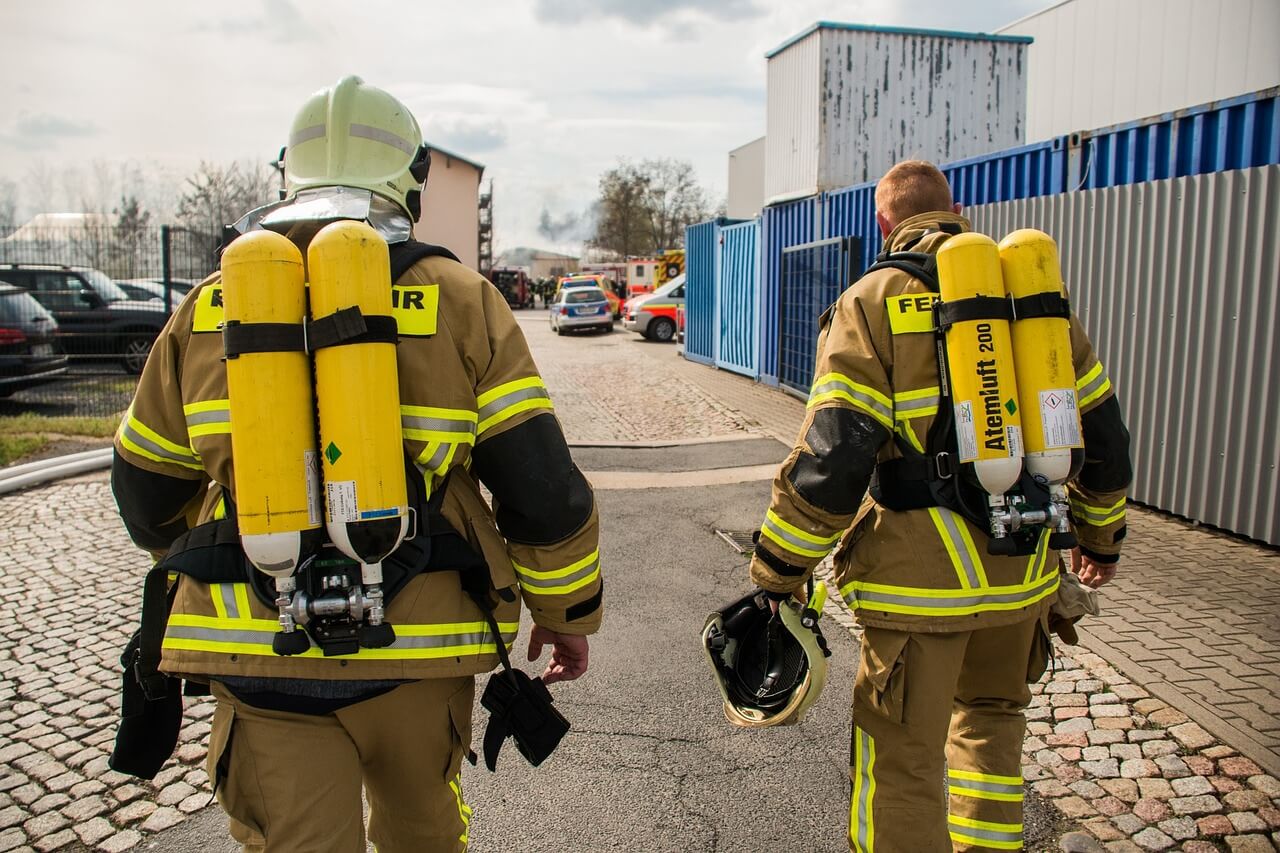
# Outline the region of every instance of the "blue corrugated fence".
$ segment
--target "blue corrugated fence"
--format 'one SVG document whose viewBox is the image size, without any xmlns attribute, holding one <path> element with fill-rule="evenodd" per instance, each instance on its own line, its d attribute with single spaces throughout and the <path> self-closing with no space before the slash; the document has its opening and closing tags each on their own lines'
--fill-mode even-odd
<svg viewBox="0 0 1280 853">
<path fill-rule="evenodd" d="M 759 318 L 759 285 L 760 279 L 759 220 L 721 228 L 719 233 L 720 255 L 715 293 L 718 340 L 715 362 L 717 366 L 755 378 L 759 376 L 760 325 Z"/>
</svg>

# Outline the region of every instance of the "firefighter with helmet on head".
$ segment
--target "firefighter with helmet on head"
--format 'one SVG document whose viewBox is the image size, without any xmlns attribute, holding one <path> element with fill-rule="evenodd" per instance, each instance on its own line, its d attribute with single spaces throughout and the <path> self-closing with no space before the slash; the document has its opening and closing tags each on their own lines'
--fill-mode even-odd
<svg viewBox="0 0 1280 853">
<path fill-rule="evenodd" d="M 430 160 L 416 120 L 402 103 L 354 76 L 309 96 L 294 120 L 284 158 L 283 199 L 245 214 L 222 256 L 221 268 L 185 299 L 158 339 L 114 444 L 112 487 L 129 535 L 158 560 L 145 581 L 142 626 L 126 651 L 122 721 L 111 766 L 149 779 L 173 750 L 181 720 L 181 681 L 190 694 L 208 686 L 216 700 L 206 769 L 236 838 L 248 851 L 365 850 L 362 789 L 371 808 L 367 836 L 381 851 L 464 851 L 471 812 L 462 795 L 460 764 L 470 751 L 475 676 L 500 666 L 481 702 L 492 712 L 484 752 L 490 769 L 509 734 L 532 763 L 543 760 L 567 728 L 542 684 L 581 677 L 603 611 L 597 515 L 590 487 L 572 461 L 547 392 L 509 307 L 495 288 L 445 250 L 412 240 Z M 532 613 L 529 660 L 552 648 L 542 680 L 531 680 L 508 664 L 524 604 Z"/>
<path fill-rule="evenodd" d="M 1125 492 L 1131 480 L 1128 438 L 1111 381 L 1065 297 L 1052 239 L 1038 231 L 1015 231 L 999 245 L 971 230 L 939 169 L 923 161 L 905 161 L 890 170 L 876 188 L 877 218 L 886 246 L 877 263 L 823 315 L 807 415 L 794 448 L 780 469 L 750 567 L 751 580 L 788 606 L 832 550 L 838 591 L 865 628 L 852 710 L 850 849 L 862 853 L 934 853 L 952 850 L 1009 850 L 1022 848 L 1021 750 L 1030 690 L 1048 666 L 1051 628 L 1069 638 L 1074 602 L 1062 609 L 1054 599 L 1085 595 L 1113 578 L 1125 530 Z M 1061 568 L 1056 549 L 1072 549 L 1072 571 Z"/>
</svg>

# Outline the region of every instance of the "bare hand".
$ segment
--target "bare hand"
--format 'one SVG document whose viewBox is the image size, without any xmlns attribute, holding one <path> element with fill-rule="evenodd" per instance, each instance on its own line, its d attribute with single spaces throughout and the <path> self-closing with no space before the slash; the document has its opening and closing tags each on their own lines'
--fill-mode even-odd
<svg viewBox="0 0 1280 853">
<path fill-rule="evenodd" d="M 1078 547 L 1071 550 L 1071 568 L 1073 573 L 1077 575 L 1082 583 L 1087 586 L 1095 589 L 1107 583 L 1113 579 L 1116 573 L 1118 563 L 1098 563 L 1081 553 Z"/>
<path fill-rule="evenodd" d="M 576 679 L 585 673 L 588 667 L 588 640 L 585 636 L 561 634 L 540 626 L 534 626 L 531 632 L 528 649 L 528 661 L 535 661 L 541 656 L 544 645 L 550 644 L 553 648 L 551 658 L 541 677 L 545 684 Z"/>
</svg>

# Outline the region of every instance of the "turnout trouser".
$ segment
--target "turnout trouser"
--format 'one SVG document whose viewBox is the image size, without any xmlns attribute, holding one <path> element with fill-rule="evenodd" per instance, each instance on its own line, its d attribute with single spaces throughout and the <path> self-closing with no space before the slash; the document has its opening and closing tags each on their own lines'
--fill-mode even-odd
<svg viewBox="0 0 1280 853">
<path fill-rule="evenodd" d="M 851 768 L 852 789 L 849 846 L 858 853 L 941 853 L 945 851 L 1019 850 L 1022 846 L 1022 808 L 1021 749 L 1025 727 L 1023 711 L 1031 699 L 1027 684 L 1039 679 L 1047 663 L 1049 644 L 1039 617 L 1011 625 L 956 633 L 915 633 L 866 628 L 854 693 Z"/>
<path fill-rule="evenodd" d="M 216 701 L 207 768 L 220 802 L 230 817 L 230 832 L 247 853 L 365 853 L 366 842 L 361 795 L 363 786 L 369 805 L 368 837 L 380 853 L 449 853 L 466 850 L 471 809 L 463 802 L 460 775 L 461 758 L 469 749 L 474 681 L 472 677 L 428 679 L 403 685 L 389 692 L 324 715 L 313 716 L 260 709 L 242 703 L 216 682 L 212 686 Z"/>
</svg>

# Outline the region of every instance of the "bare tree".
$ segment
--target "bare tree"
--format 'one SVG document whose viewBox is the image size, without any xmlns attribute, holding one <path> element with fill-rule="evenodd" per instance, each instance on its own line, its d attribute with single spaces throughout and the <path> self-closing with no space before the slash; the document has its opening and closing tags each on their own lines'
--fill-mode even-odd
<svg viewBox="0 0 1280 853">
<path fill-rule="evenodd" d="M 19 197 L 18 186 L 12 179 L 0 178 L 0 230 L 4 230 L 17 225 L 16 219 Z"/>
<path fill-rule="evenodd" d="M 177 218 L 182 224 L 204 234 L 216 235 L 250 209 L 269 202 L 273 198 L 275 173 L 263 165 L 250 162 L 225 165 L 202 162 L 196 173 L 187 178 L 185 191 L 178 201 Z"/>
<path fill-rule="evenodd" d="M 692 165 L 686 161 L 659 159 L 632 164 L 625 161 L 602 175 L 600 181 L 599 213 L 593 245 L 622 257 L 658 253 L 666 249 L 683 247 L 685 227 L 708 218 L 709 205 L 706 193 L 698 183 Z"/>
</svg>

